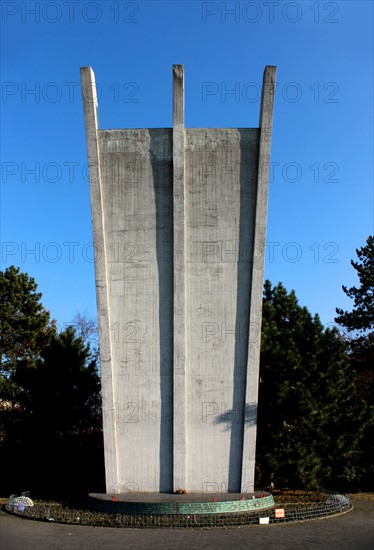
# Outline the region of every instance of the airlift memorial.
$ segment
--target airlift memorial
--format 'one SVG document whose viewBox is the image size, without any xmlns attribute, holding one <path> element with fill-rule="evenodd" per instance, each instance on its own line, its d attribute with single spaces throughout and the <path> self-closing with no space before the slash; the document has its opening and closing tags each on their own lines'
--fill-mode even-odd
<svg viewBox="0 0 374 550">
<path fill-rule="evenodd" d="M 184 128 L 184 71 L 182 65 L 173 65 L 173 128 L 100 129 L 94 73 L 90 67 L 81 68 L 81 73 L 89 167 L 94 242 L 96 251 L 95 266 L 100 341 L 106 492 L 111 495 L 131 491 L 145 493 L 173 493 L 179 489 L 194 493 L 218 491 L 222 493 L 249 493 L 254 490 L 254 482 L 262 295 L 270 152 L 276 67 L 268 66 L 264 70 L 259 128 Z"/>
</svg>

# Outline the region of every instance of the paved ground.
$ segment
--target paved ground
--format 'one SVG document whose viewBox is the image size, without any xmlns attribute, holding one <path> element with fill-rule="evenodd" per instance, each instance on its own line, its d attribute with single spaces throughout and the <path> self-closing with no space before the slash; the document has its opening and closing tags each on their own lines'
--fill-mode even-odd
<svg viewBox="0 0 374 550">
<path fill-rule="evenodd" d="M 50 524 L 24 519 L 9 515 L 4 512 L 0 512 L 0 525 L 1 529 L 0 544 L 1 550 L 83 550 L 100 550 L 135 549 L 139 550 L 152 549 L 213 549 L 217 550 L 234 548 L 239 549 L 247 548 L 253 550 L 262 549 L 267 546 L 282 550 L 296 549 L 341 550 L 373 550 L 374 544 L 373 511 L 373 502 L 363 501 L 354 501 L 354 511 L 333 518 L 281 525 L 255 526 L 236 528 L 204 530 L 170 529 L 122 529 Z"/>
</svg>

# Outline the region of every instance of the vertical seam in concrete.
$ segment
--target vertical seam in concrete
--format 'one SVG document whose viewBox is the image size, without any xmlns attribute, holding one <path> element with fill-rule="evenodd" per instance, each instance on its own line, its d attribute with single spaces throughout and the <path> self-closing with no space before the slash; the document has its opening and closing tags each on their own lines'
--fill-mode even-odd
<svg viewBox="0 0 374 550">
<path fill-rule="evenodd" d="M 183 65 L 173 65 L 173 266 L 174 296 L 173 337 L 173 449 L 173 477 L 174 491 L 178 488 L 187 489 L 186 472 L 186 411 L 185 388 L 185 343 L 186 337 L 185 333 L 186 325 L 185 319 L 186 303 L 185 260 L 185 141 L 184 118 L 184 74 Z"/>
<path fill-rule="evenodd" d="M 276 67 L 267 65 L 264 70 L 260 116 L 260 134 L 257 187 L 256 194 L 256 207 L 254 231 L 254 240 L 250 294 L 249 331 L 247 366 L 247 371 L 243 445 L 241 492 L 249 492 L 253 490 L 255 470 L 256 430 L 257 418 L 258 390 L 262 311 L 262 295 L 264 272 L 264 259 L 267 211 L 270 155 L 274 98 L 275 87 Z"/>
<path fill-rule="evenodd" d="M 90 181 L 90 189 L 95 258 L 96 286 L 99 325 L 102 391 L 103 411 L 103 421 L 104 445 L 106 480 L 106 492 L 120 492 L 118 466 L 116 425 L 114 420 L 115 416 L 112 410 L 107 408 L 111 402 L 115 408 L 115 391 L 113 377 L 113 369 L 111 347 L 110 320 L 105 237 L 105 218 L 102 197 L 100 159 L 98 132 L 98 106 L 94 71 L 89 67 L 81 67 L 81 79 L 87 146 Z"/>
</svg>

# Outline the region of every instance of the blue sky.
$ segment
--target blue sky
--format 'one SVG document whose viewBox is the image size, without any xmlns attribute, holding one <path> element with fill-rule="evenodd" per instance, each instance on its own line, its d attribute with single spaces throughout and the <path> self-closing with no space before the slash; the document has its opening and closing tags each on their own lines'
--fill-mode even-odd
<svg viewBox="0 0 374 550">
<path fill-rule="evenodd" d="M 257 127 L 259 112 L 259 89 L 266 64 L 278 66 L 273 132 L 265 273 L 274 285 L 281 280 L 288 290 L 294 289 L 301 305 L 320 315 L 323 324 L 333 323 L 336 307 L 352 308 L 340 287 L 358 282 L 350 261 L 373 231 L 373 114 L 372 110 L 373 76 L 373 5 L 371 1 L 301 2 L 100 1 L 29 2 L 2 1 L 1 192 L 1 270 L 14 263 L 35 278 L 43 295 L 43 302 L 62 329 L 79 310 L 96 319 L 96 304 L 90 205 L 83 109 L 79 81 L 79 67 L 92 65 L 100 91 L 99 110 L 101 128 L 171 127 L 171 64 L 178 63 L 185 65 L 186 127 Z"/>
</svg>

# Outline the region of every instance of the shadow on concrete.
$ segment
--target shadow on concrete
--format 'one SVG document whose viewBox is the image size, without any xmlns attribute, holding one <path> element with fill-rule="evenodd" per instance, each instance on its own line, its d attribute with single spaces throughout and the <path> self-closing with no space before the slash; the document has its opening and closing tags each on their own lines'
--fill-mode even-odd
<svg viewBox="0 0 374 550">
<path fill-rule="evenodd" d="M 238 407 L 226 411 L 223 413 L 215 417 L 214 424 L 227 424 L 226 429 L 227 431 L 232 429 L 232 425 L 236 423 L 243 423 L 242 408 Z M 244 420 L 244 424 L 252 426 L 256 425 L 257 413 L 257 405 L 253 404 L 245 404 Z"/>
<path fill-rule="evenodd" d="M 256 204 L 258 159 L 258 145 L 253 147 L 253 130 L 239 129 L 240 137 L 241 160 L 240 169 L 240 203 L 239 236 L 237 275 L 235 342 L 233 393 L 233 401 L 234 407 L 239 409 L 237 413 L 233 412 L 235 420 L 231 422 L 231 433 L 229 463 L 228 492 L 240 492 L 243 454 L 244 423 L 250 422 L 253 426 L 256 422 L 257 406 L 245 403 L 246 391 L 249 329 L 249 316 L 251 297 L 250 293 L 253 261 L 250 253 L 253 249 Z"/>
<path fill-rule="evenodd" d="M 159 318 L 159 362 L 160 384 L 160 441 L 159 462 L 160 466 L 159 487 L 159 492 L 168 492 L 173 490 L 173 206 L 171 150 L 172 129 L 149 129 L 150 149 L 155 198 L 156 220 L 156 254 L 159 288 L 159 300 L 158 304 Z"/>
</svg>

